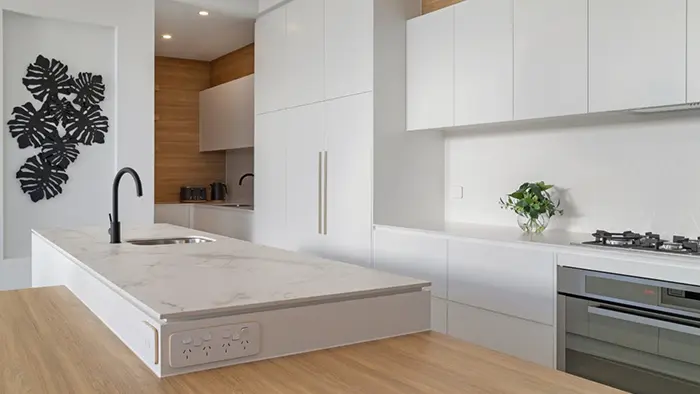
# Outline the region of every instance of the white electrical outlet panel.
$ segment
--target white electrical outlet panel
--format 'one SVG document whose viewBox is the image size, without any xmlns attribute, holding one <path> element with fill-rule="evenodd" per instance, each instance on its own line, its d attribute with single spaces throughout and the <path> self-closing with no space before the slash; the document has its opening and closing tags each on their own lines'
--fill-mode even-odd
<svg viewBox="0 0 700 394">
<path fill-rule="evenodd" d="M 169 362 L 171 367 L 178 368 L 246 357 L 259 353 L 261 344 L 260 325 L 254 322 L 212 327 L 174 333 L 169 336 L 170 358 Z"/>
</svg>

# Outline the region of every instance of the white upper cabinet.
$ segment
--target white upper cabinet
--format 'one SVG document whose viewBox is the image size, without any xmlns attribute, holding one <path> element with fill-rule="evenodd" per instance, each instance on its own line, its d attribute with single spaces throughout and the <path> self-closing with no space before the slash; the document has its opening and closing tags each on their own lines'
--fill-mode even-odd
<svg viewBox="0 0 700 394">
<path fill-rule="evenodd" d="M 287 107 L 293 107 L 318 102 L 324 100 L 324 0 L 294 0 L 281 9 L 286 9 L 286 45 L 284 45 L 285 61 L 275 64 L 274 67 L 287 73 L 286 81 L 287 97 Z"/>
<path fill-rule="evenodd" d="M 199 119 L 200 123 L 199 134 L 199 146 L 201 152 L 253 147 L 254 133 L 254 76 L 250 75 L 200 92 L 199 105 Z"/>
<path fill-rule="evenodd" d="M 677 104 L 686 102 L 686 0 L 589 0 L 589 112 L 597 112 Z"/>
<path fill-rule="evenodd" d="M 455 126 L 487 123 L 513 120 L 513 0 L 469 0 L 454 5 L 455 17 L 455 93 Z M 432 58 L 425 61 L 431 62 Z"/>
<path fill-rule="evenodd" d="M 258 13 L 262 13 L 274 7 L 283 2 L 285 1 L 283 0 L 258 0 Z"/>
<path fill-rule="evenodd" d="M 688 0 L 687 31 L 687 102 L 700 102 L 700 0 Z"/>
<path fill-rule="evenodd" d="M 431 129 L 454 126 L 454 61 L 455 7 L 448 7 L 408 21 L 407 26 L 407 130 Z"/>
<path fill-rule="evenodd" d="M 255 113 L 259 114 L 278 110 L 286 107 L 287 101 L 286 71 L 284 66 L 285 62 L 286 32 L 286 11 L 284 7 L 272 11 L 257 19 L 255 27 Z"/>
<path fill-rule="evenodd" d="M 373 16 L 374 0 L 325 0 L 325 100 L 371 91 L 373 87 L 374 20 Z"/>
<path fill-rule="evenodd" d="M 542 118 L 586 113 L 588 105 L 588 33 L 587 0 L 515 0 L 514 5 L 514 116 L 516 120 L 523 119 Z"/>
</svg>

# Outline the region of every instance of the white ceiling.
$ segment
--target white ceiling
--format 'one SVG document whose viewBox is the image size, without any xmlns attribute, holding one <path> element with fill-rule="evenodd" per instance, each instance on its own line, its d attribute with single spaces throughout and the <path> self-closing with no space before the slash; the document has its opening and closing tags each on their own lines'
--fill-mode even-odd
<svg viewBox="0 0 700 394">
<path fill-rule="evenodd" d="M 156 40 L 155 51 L 157 56 L 161 56 L 210 61 L 249 44 L 254 41 L 254 25 L 258 4 L 256 0 L 156 0 L 155 19 L 156 33 Z M 197 14 L 202 10 L 209 11 L 209 16 L 204 17 Z M 165 40 L 160 37 L 164 34 L 170 34 L 173 38 L 169 40 Z"/>
</svg>

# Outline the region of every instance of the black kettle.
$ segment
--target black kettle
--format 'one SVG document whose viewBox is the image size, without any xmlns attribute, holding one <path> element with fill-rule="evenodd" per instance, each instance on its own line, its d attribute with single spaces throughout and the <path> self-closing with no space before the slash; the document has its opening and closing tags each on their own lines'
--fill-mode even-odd
<svg viewBox="0 0 700 394">
<path fill-rule="evenodd" d="M 228 193 L 227 184 L 220 182 L 215 182 L 210 185 L 211 189 L 211 193 L 210 195 L 212 201 L 225 201 Z"/>
</svg>

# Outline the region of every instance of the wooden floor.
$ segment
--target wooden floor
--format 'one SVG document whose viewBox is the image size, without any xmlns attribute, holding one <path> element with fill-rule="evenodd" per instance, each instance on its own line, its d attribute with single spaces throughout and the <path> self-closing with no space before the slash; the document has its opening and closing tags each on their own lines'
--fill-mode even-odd
<svg viewBox="0 0 700 394">
<path fill-rule="evenodd" d="M 169 394 L 180 393 L 214 394 L 341 393 L 422 394 L 426 393 L 545 394 L 619 393 L 619 391 L 434 333 L 425 333 L 225 368 L 159 380 L 85 307 L 65 287 L 0 292 L 0 393 L 55 393 L 59 394 L 129 393 Z"/>
</svg>

